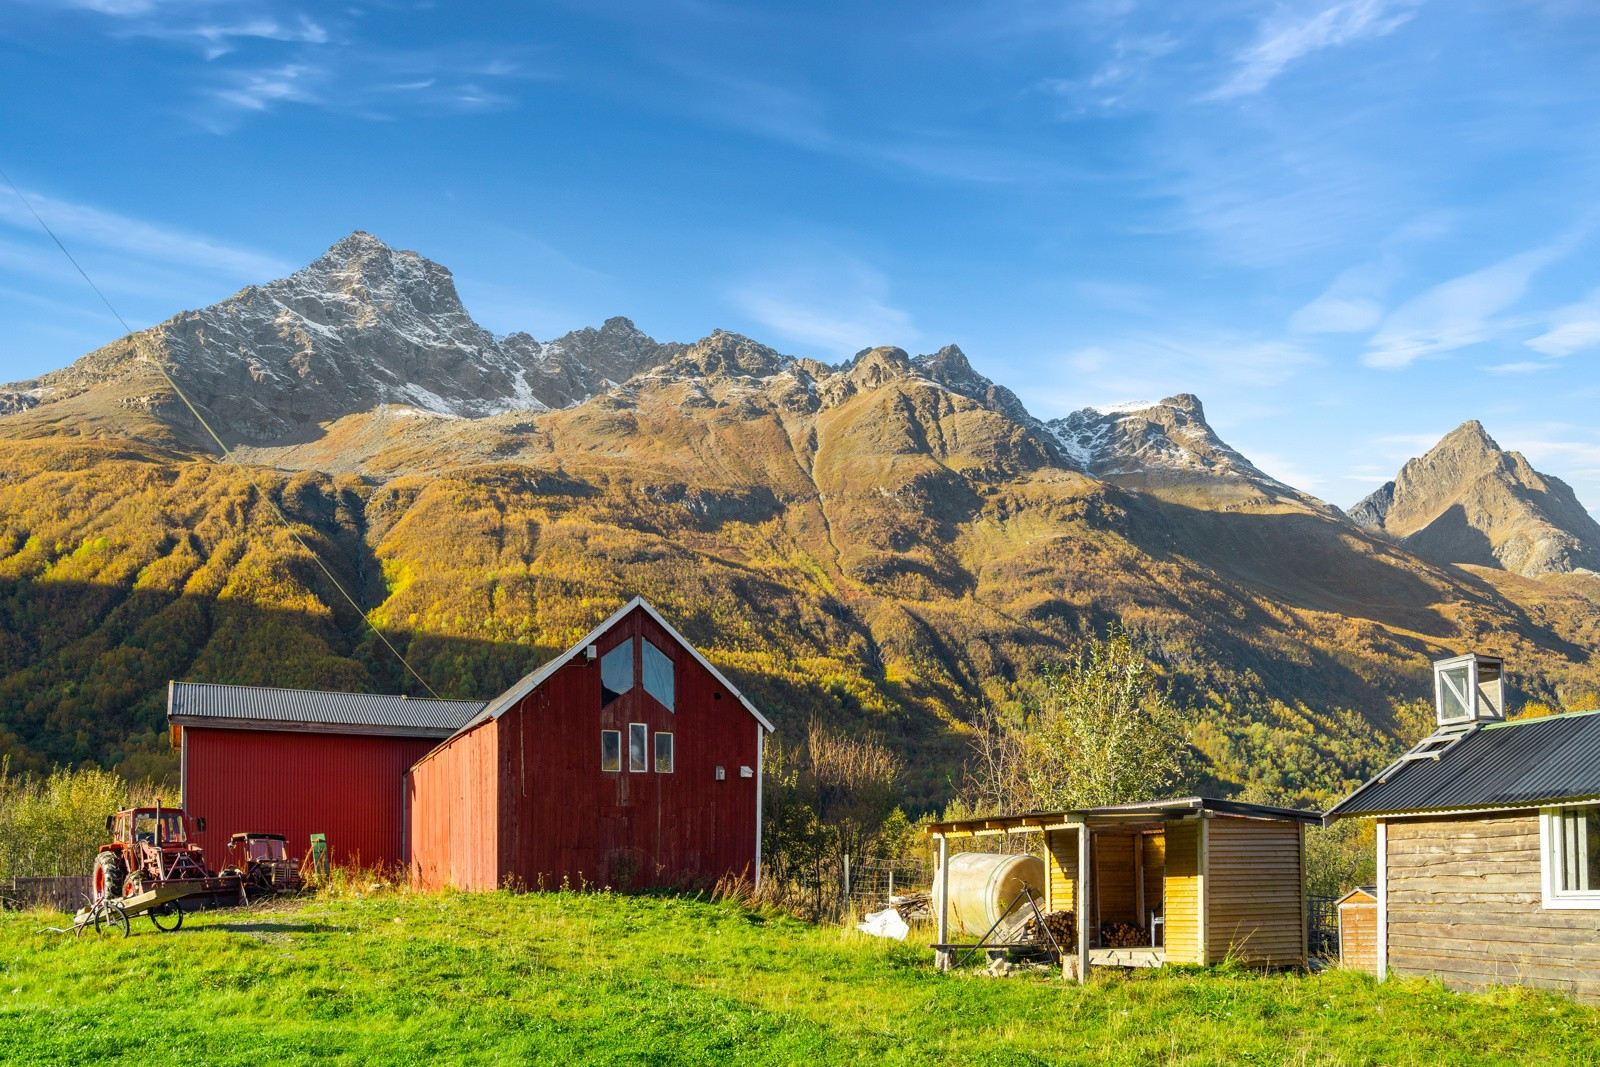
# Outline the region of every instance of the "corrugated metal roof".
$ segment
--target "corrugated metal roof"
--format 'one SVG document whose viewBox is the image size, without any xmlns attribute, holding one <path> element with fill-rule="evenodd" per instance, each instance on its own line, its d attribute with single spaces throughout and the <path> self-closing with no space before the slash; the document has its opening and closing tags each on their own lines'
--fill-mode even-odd
<svg viewBox="0 0 1600 1067">
<path fill-rule="evenodd" d="M 1491 724 L 1473 732 L 1435 759 L 1420 759 L 1398 762 L 1330 810 L 1326 818 L 1411 812 L 1533 806 L 1600 795 L 1600 712 L 1586 712 Z"/>
<path fill-rule="evenodd" d="M 353 732 L 416 736 L 449 736 L 484 710 L 486 703 L 479 701 L 417 699 L 396 695 L 314 691 L 198 683 L 172 683 L 169 690 L 169 720 L 184 725 L 269 729 L 325 729 L 347 728 Z"/>
</svg>

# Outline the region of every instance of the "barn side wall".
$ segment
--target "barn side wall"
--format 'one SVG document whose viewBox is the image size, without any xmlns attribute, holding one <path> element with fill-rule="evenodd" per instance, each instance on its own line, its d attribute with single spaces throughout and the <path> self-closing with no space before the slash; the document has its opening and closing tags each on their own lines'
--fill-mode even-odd
<svg viewBox="0 0 1600 1067">
<path fill-rule="evenodd" d="M 205 817 L 208 829 L 197 836 L 213 869 L 225 866 L 227 839 L 235 832 L 273 832 L 286 834 L 290 855 L 305 856 L 310 834 L 325 833 L 332 861 L 337 864 L 398 865 L 404 861 L 403 840 L 402 785 L 406 767 L 436 744 L 435 740 L 329 733 L 218 729 L 189 726 L 184 728 L 185 761 L 184 808 L 193 817 Z"/>
<path fill-rule="evenodd" d="M 497 785 L 500 723 L 492 719 L 457 737 L 412 768 L 405 778 L 410 873 L 414 885 L 424 889 L 451 887 L 472 890 L 498 889 L 503 875 L 498 848 L 499 796 Z"/>
<path fill-rule="evenodd" d="M 1210 820 L 1205 863 L 1208 955 L 1212 962 L 1232 956 L 1254 966 L 1288 966 L 1304 963 L 1306 924 L 1300 823 L 1223 816 Z"/>
<path fill-rule="evenodd" d="M 674 661 L 677 709 L 671 712 L 647 695 L 640 683 L 602 709 L 599 662 L 580 656 L 555 672 L 500 720 L 499 780 L 501 793 L 500 847 L 504 874 L 530 889 L 593 885 L 621 888 L 706 884 L 726 875 L 755 875 L 758 824 L 759 724 L 733 695 L 641 609 L 622 618 L 595 642 L 601 656 L 624 640 L 646 637 Z M 626 746 L 629 723 L 645 723 L 651 738 L 651 767 L 637 774 L 626 769 Z M 625 767 L 616 772 L 601 771 L 601 730 L 622 731 Z M 653 764 L 654 736 L 661 730 L 674 734 L 675 766 L 671 773 L 657 773 Z"/>
<path fill-rule="evenodd" d="M 1395 974 L 1436 976 L 1453 988 L 1474 989 L 1497 984 L 1523 984 L 1563 991 L 1588 1001 L 1600 1001 L 1600 910 L 1547 910 L 1542 907 L 1539 817 L 1530 811 L 1465 817 L 1391 820 L 1387 824 L 1388 964 Z"/>
</svg>

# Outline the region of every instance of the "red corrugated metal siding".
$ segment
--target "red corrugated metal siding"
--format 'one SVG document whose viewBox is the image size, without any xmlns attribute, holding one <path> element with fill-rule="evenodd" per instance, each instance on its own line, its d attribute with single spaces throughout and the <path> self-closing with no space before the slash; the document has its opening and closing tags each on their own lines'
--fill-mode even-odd
<svg viewBox="0 0 1600 1067">
<path fill-rule="evenodd" d="M 638 685 L 602 710 L 599 667 L 581 656 L 560 670 L 499 720 L 500 841 L 501 873 L 533 889 L 586 882 L 619 887 L 665 885 L 711 880 L 728 873 L 754 873 L 758 824 L 757 777 L 740 778 L 741 765 L 759 774 L 757 722 L 721 684 L 642 610 L 634 610 L 596 641 L 600 654 L 638 635 L 649 639 L 675 662 L 677 712 L 665 710 Z M 637 721 L 675 734 L 675 773 L 639 773 L 626 771 L 626 728 Z M 600 730 L 617 729 L 624 733 L 624 771 L 600 771 Z M 725 767 L 726 780 L 715 781 L 716 766 Z"/>
<path fill-rule="evenodd" d="M 499 794 L 496 788 L 499 722 L 491 719 L 465 734 L 456 737 L 429 758 L 413 767 L 406 777 L 408 847 L 413 883 L 424 889 L 437 889 L 451 885 L 465 889 L 495 889 L 501 884 L 497 840 Z"/>
<path fill-rule="evenodd" d="M 437 744 L 428 739 L 321 733 L 216 729 L 185 727 L 186 758 L 185 807 L 189 814 L 207 819 L 207 831 L 198 836 L 213 869 L 223 866 L 228 836 L 239 831 L 285 833 L 293 855 L 303 855 L 311 833 L 325 833 L 334 863 L 393 864 L 402 863 L 402 784 L 406 768 Z"/>
</svg>

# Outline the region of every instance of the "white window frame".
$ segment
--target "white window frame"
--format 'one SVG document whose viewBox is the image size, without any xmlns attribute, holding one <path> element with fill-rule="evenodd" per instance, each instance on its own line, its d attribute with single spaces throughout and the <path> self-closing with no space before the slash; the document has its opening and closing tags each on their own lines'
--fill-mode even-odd
<svg viewBox="0 0 1600 1067">
<path fill-rule="evenodd" d="M 1598 806 L 1595 801 L 1585 803 L 1545 808 L 1540 811 L 1541 888 L 1543 908 L 1550 910 L 1600 910 L 1600 889 L 1586 890 L 1563 890 L 1560 881 L 1565 856 L 1562 829 L 1563 815 L 1576 808 L 1590 808 Z"/>
<path fill-rule="evenodd" d="M 668 774 L 675 773 L 675 742 L 674 733 L 670 731 L 656 731 L 651 741 L 652 767 L 655 773 Z M 659 744 L 662 737 L 667 738 L 669 750 L 668 770 L 662 771 L 660 764 L 660 753 Z"/>
<path fill-rule="evenodd" d="M 622 743 L 622 731 L 611 729 L 602 729 L 602 742 L 601 769 L 603 773 L 621 773 L 623 758 Z M 617 736 L 617 767 L 608 769 L 605 764 L 605 739 L 607 734 Z"/>
<path fill-rule="evenodd" d="M 628 769 L 630 773 L 649 773 L 652 754 L 650 740 L 650 732 L 647 723 L 630 723 L 628 725 Z M 644 743 L 642 747 L 643 766 L 635 767 L 632 757 L 633 750 L 632 739 L 636 728 L 644 735 Z"/>
</svg>

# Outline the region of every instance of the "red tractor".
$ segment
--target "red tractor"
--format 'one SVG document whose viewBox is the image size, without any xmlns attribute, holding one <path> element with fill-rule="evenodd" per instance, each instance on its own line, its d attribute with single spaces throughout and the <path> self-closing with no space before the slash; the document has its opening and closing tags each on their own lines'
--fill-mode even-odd
<svg viewBox="0 0 1600 1067">
<path fill-rule="evenodd" d="M 206 865 L 203 849 L 189 840 L 187 821 L 183 810 L 161 807 L 128 809 L 107 817 L 106 826 L 112 842 L 100 846 L 92 876 L 93 901 L 120 901 L 127 907 L 138 901 L 161 929 L 169 928 L 162 921 L 170 920 L 172 929 L 181 924 L 182 914 L 177 905 L 178 898 L 202 893 L 238 895 L 239 879 L 214 875 Z M 140 899 L 153 891 L 159 891 L 160 903 Z M 198 828 L 204 830 L 203 820 L 197 821 Z"/>
<path fill-rule="evenodd" d="M 285 892 L 294 893 L 304 889 L 299 860 L 288 856 L 286 836 L 275 833 L 234 833 L 229 841 L 230 865 L 222 874 L 235 874 L 241 879 L 241 892 L 247 892 L 253 897 Z"/>
</svg>

